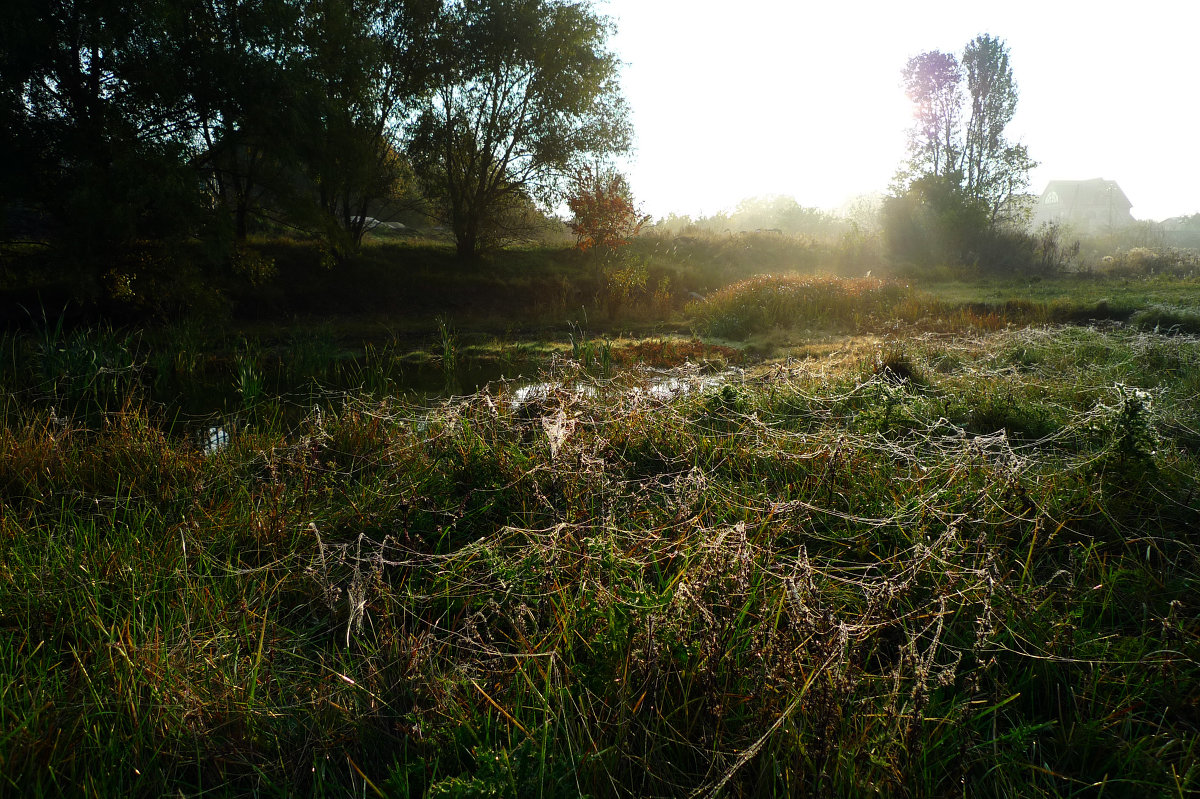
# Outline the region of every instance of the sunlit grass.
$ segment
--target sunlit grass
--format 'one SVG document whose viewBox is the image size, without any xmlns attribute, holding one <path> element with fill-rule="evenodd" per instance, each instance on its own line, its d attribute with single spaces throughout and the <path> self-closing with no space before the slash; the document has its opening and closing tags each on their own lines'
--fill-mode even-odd
<svg viewBox="0 0 1200 799">
<path fill-rule="evenodd" d="M 646 392 L 643 377 L 615 370 L 603 380 L 563 361 L 544 392 L 523 401 L 509 388 L 428 407 L 358 395 L 328 397 L 290 427 L 268 413 L 248 418 L 223 449 L 206 456 L 192 439 L 173 435 L 154 405 L 130 400 L 81 417 L 10 401 L 0 433 L 0 755 L 5 789 L 26 794 L 535 795 L 985 795 L 1050 794 L 1186 795 L 1200 786 L 1194 703 L 1200 668 L 1197 562 L 1200 352 L 1194 339 L 1130 331 L 1048 328 L 861 340 L 665 393 Z"/>
</svg>

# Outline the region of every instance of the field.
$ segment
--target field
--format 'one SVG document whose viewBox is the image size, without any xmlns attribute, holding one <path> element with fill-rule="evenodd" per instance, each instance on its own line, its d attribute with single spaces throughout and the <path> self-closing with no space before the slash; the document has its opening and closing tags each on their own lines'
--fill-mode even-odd
<svg viewBox="0 0 1200 799">
<path fill-rule="evenodd" d="M 600 796 L 1190 796 L 1200 789 L 1200 352 L 1197 280 L 1185 274 L 994 283 L 784 275 L 690 285 L 668 297 L 632 299 L 612 316 L 572 312 L 577 284 L 554 283 L 555 265 L 526 285 L 562 291 L 557 316 L 414 307 L 412 317 L 169 325 L 143 334 L 109 326 L 48 325 L 2 338 L 6 400 L 0 432 L 0 792 L 23 795 Z"/>
</svg>

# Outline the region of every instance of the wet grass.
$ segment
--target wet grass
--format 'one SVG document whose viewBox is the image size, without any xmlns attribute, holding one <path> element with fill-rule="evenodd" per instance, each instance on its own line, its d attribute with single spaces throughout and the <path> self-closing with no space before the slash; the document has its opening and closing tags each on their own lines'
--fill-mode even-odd
<svg viewBox="0 0 1200 799">
<path fill-rule="evenodd" d="M 169 432 L 171 419 L 143 397 L 145 379 L 108 386 L 70 406 L 10 394 L 0 428 L 0 789 L 25 795 L 718 796 L 812 795 L 1191 796 L 1200 786 L 1200 614 L 1196 530 L 1200 528 L 1200 345 L 1190 336 L 1088 328 L 989 329 L 980 327 L 845 344 L 735 373 L 722 384 L 653 394 L 618 362 L 655 344 L 611 341 L 608 374 L 561 359 L 543 392 L 523 398 L 507 386 L 431 405 L 367 392 L 312 397 L 299 420 L 251 414 L 214 453 Z M 2 351 L 22 381 L 39 361 L 11 337 Z M 686 361 L 697 364 L 710 345 L 674 341 Z M 181 346 L 172 370 L 211 368 Z M 66 398 L 72 371 L 37 378 Z M 115 347 L 102 375 L 124 374 L 123 348 Z M 329 355 L 320 330 L 294 346 Z"/>
</svg>

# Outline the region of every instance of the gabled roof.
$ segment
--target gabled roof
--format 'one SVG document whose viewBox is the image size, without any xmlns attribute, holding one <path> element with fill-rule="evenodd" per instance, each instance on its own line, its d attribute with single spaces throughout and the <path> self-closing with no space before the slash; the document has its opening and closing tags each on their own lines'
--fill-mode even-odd
<svg viewBox="0 0 1200 799">
<path fill-rule="evenodd" d="M 1128 210 L 1132 208 L 1132 204 L 1119 186 L 1116 181 L 1098 178 L 1078 181 L 1058 180 L 1050 181 L 1041 196 L 1041 205 L 1052 205 L 1060 203 L 1068 208 L 1100 205 Z"/>
</svg>

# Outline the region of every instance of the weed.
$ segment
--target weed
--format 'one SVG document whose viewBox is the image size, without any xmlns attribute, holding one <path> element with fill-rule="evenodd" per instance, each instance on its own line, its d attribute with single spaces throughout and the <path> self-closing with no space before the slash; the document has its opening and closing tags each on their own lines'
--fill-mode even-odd
<svg viewBox="0 0 1200 799">
<path fill-rule="evenodd" d="M 438 317 L 437 321 L 440 344 L 440 363 L 447 392 L 452 392 L 459 386 L 458 365 L 459 346 L 457 333 L 444 317 Z"/>
<path fill-rule="evenodd" d="M 579 364 L 584 371 L 597 371 L 601 374 L 608 374 L 612 368 L 614 363 L 613 345 L 609 340 L 605 339 L 598 340 L 589 336 L 582 326 L 572 323 L 568 326 L 570 331 L 568 335 L 571 346 L 572 360 Z"/>
<path fill-rule="evenodd" d="M 250 409 L 262 398 L 265 390 L 265 384 L 262 367 L 262 354 L 257 345 L 247 340 L 243 340 L 234 358 L 234 374 L 235 388 L 240 398 L 244 409 Z"/>
</svg>

